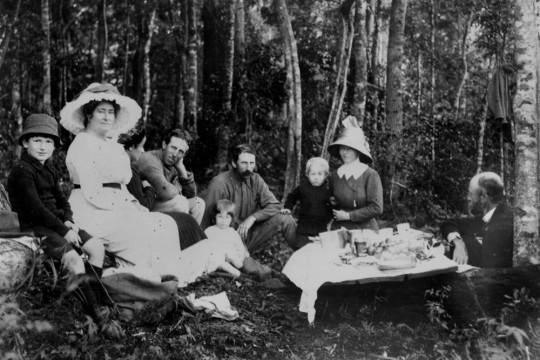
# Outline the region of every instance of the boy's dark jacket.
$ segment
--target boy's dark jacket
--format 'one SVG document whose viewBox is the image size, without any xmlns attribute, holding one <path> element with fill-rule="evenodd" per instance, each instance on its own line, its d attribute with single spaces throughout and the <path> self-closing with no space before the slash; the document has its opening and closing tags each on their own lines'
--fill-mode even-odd
<svg viewBox="0 0 540 360">
<path fill-rule="evenodd" d="M 73 214 L 69 204 L 60 187 L 59 183 L 60 175 L 57 169 L 53 165 L 50 159 L 43 165 L 36 159 L 24 152 L 19 162 L 12 170 L 8 178 L 7 189 L 12 207 L 13 211 L 17 212 L 22 230 L 31 230 L 36 226 L 42 226 L 53 230 L 63 236 L 69 231 L 68 227 L 64 225 L 64 221 L 73 221 Z"/>
</svg>

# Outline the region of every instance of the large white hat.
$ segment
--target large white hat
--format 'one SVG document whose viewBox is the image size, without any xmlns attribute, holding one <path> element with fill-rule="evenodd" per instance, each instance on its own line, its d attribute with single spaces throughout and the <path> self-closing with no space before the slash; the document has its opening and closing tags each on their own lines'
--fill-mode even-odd
<svg viewBox="0 0 540 360">
<path fill-rule="evenodd" d="M 368 164 L 372 162 L 369 145 L 362 129 L 357 124 L 356 118 L 349 116 L 343 121 L 344 129 L 338 136 L 337 140 L 328 146 L 328 152 L 339 159 L 339 149 L 341 145 L 347 146 L 359 152 L 361 161 Z"/>
<path fill-rule="evenodd" d="M 66 104 L 60 112 L 60 124 L 67 130 L 75 135 L 85 129 L 85 116 L 82 106 L 92 101 L 114 101 L 119 107 L 115 117 L 115 121 L 113 127 L 113 131 L 117 133 L 125 132 L 134 127 L 138 120 L 141 118 L 142 110 L 135 100 L 120 94 L 116 87 L 110 84 L 91 83 L 87 88 L 82 91 L 76 99 Z"/>
</svg>

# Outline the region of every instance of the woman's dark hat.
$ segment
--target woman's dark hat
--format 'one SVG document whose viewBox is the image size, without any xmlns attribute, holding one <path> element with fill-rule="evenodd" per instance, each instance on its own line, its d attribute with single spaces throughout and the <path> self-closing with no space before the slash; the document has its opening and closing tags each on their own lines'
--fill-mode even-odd
<svg viewBox="0 0 540 360">
<path fill-rule="evenodd" d="M 19 144 L 22 145 L 22 141 L 26 139 L 31 135 L 39 135 L 39 134 L 51 136 L 54 140 L 56 146 L 59 146 L 61 144 L 58 132 L 58 122 L 52 117 L 46 114 L 33 114 L 27 117 L 23 123 L 23 130 L 18 139 Z"/>
</svg>

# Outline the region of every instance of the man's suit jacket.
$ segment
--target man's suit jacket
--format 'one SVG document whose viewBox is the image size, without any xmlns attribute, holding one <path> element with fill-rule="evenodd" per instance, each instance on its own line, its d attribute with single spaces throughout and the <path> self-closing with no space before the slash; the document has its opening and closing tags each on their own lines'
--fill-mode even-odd
<svg viewBox="0 0 540 360">
<path fill-rule="evenodd" d="M 459 232 L 465 243 L 469 258 L 468 264 L 475 266 L 487 268 L 493 268 L 512 267 L 513 247 L 513 213 L 511 208 L 504 203 L 500 203 L 496 208 L 490 221 L 486 223 L 482 220 L 482 216 L 459 218 L 446 221 L 442 223 L 440 227 L 443 238 L 447 238 L 448 234 L 452 232 Z M 477 239 L 482 239 L 482 245 Z"/>
</svg>

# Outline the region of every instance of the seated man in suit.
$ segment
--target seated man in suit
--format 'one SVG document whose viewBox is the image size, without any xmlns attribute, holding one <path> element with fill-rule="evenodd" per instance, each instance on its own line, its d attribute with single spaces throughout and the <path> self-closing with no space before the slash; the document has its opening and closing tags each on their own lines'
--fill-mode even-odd
<svg viewBox="0 0 540 360">
<path fill-rule="evenodd" d="M 502 180 L 497 174 L 490 172 L 484 172 L 474 176 L 469 183 L 468 204 L 468 210 L 472 216 L 445 221 L 440 226 L 443 237 L 455 246 L 452 253 L 453 260 L 460 264 L 467 264 L 478 267 L 493 268 L 512 267 L 513 245 L 513 211 L 504 201 L 504 186 Z"/>
</svg>

